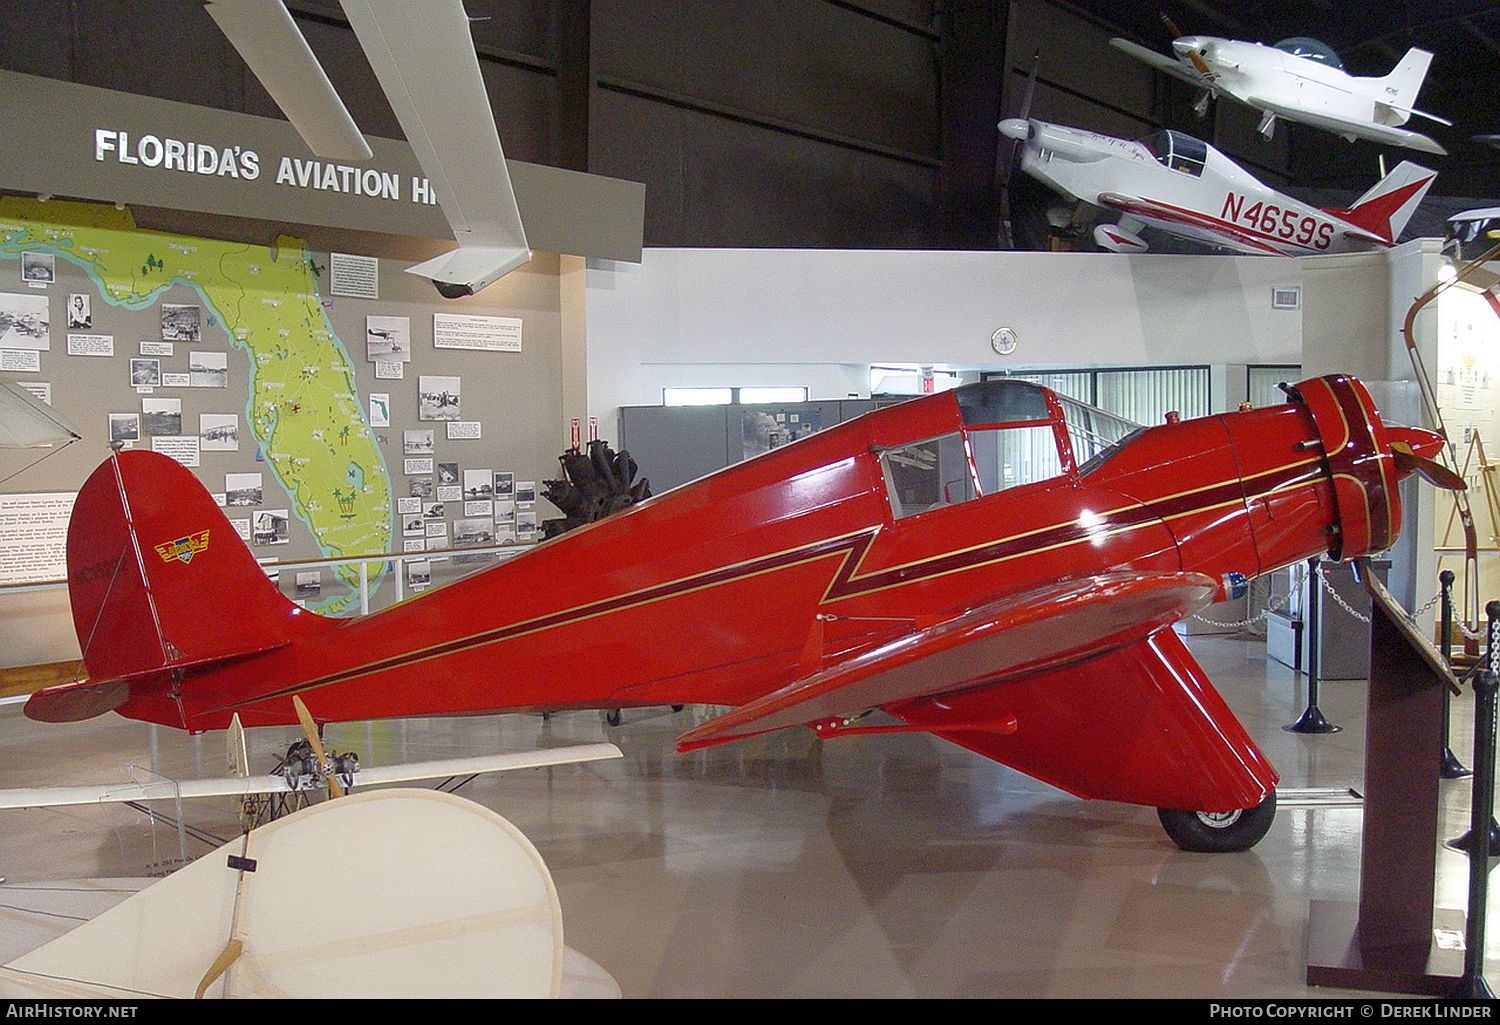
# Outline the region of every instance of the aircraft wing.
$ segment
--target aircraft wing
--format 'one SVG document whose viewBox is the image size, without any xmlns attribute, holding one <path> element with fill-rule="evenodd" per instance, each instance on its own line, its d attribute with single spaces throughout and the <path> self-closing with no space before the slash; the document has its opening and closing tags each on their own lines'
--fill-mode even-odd
<svg viewBox="0 0 1500 1025">
<path fill-rule="evenodd" d="M 1232 222 L 1186 207 L 1123 194 L 1106 192 L 1098 195 L 1094 200 L 1095 204 L 1144 221 L 1161 221 L 1212 233 L 1222 239 L 1221 245 L 1247 253 L 1279 254 L 1280 250 L 1268 244 L 1254 232 Z"/>
<path fill-rule="evenodd" d="M 445 283 L 462 284 L 491 281 L 529 261 L 531 256 L 464 8 L 460 0 L 415 4 L 397 0 L 341 0 L 342 6 L 422 168 L 431 183 L 460 248 L 407 270 Z"/>
<path fill-rule="evenodd" d="M 1110 45 L 1157 68 L 1195 86 L 1205 87 L 1209 85 L 1204 76 L 1189 66 L 1184 64 L 1172 56 L 1163 54 L 1125 39 L 1116 37 L 1110 40 Z"/>
<path fill-rule="evenodd" d="M 1049 670 L 1139 642 L 1210 603 L 1219 588 L 1212 579 L 1196 573 L 1121 573 L 1050 584 L 966 611 L 828 667 L 689 730 L 678 739 L 678 750 L 691 750 L 796 725 L 821 723 L 839 725 L 874 708 L 921 698 L 930 698 Z M 978 723 L 948 721 L 947 728 L 1006 733 L 1015 728 L 1014 720 L 1000 719 Z"/>
<path fill-rule="evenodd" d="M 1247 96 L 1244 102 L 1258 109 L 1276 114 L 1286 120 L 1306 124 L 1341 135 L 1348 135 L 1372 141 L 1443 155 L 1447 154 L 1446 148 L 1427 135 L 1410 130 L 1359 119 L 1340 118 L 1305 109 L 1267 101 L 1255 96 Z"/>
<path fill-rule="evenodd" d="M 190 799 L 294 792 L 290 784 L 282 775 L 264 774 L 174 781 L 162 780 L 148 782 L 0 790 L 0 809 L 135 802 L 165 799 Z M 457 758 L 443 759 L 381 767 L 361 768 L 354 776 L 352 790 L 375 785 L 621 758 L 623 753 L 612 743 L 598 743 Z"/>
<path fill-rule="evenodd" d="M 282 0 L 210 0 L 203 6 L 294 126 L 316 156 L 335 160 L 367 160 L 372 152 Z"/>
</svg>

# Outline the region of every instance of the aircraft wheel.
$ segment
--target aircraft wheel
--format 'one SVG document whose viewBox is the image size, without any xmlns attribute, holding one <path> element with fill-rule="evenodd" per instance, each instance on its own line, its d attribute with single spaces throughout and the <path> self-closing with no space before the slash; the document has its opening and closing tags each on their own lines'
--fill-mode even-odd
<svg viewBox="0 0 1500 1025">
<path fill-rule="evenodd" d="M 681 704 L 675 704 L 670 706 L 673 713 L 681 712 L 685 706 Z"/>
<path fill-rule="evenodd" d="M 1171 809 L 1158 809 L 1158 816 L 1165 831 L 1182 850 L 1193 852 L 1218 853 L 1246 851 L 1260 841 L 1270 828 L 1276 812 L 1276 794 L 1273 790 L 1260 804 L 1252 808 L 1222 813 L 1209 813 Z"/>
<path fill-rule="evenodd" d="M 616 727 L 620 725 L 621 721 L 621 710 L 617 708 L 606 711 L 605 720 L 609 726 Z"/>
</svg>

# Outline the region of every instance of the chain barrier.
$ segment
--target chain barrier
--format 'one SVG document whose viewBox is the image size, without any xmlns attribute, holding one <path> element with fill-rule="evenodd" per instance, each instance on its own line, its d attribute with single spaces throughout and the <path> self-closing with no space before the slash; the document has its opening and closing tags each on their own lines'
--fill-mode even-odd
<svg viewBox="0 0 1500 1025">
<path fill-rule="evenodd" d="M 1266 619 L 1273 613 L 1279 611 L 1291 602 L 1292 596 L 1300 590 L 1305 572 L 1305 567 L 1299 563 L 1287 592 L 1281 599 L 1271 603 L 1257 615 L 1235 622 L 1221 622 L 1200 614 L 1195 614 L 1192 618 L 1211 626 L 1223 629 L 1238 630 L 1243 629 Z"/>
<path fill-rule="evenodd" d="M 1191 617 L 1208 625 L 1224 629 L 1243 629 L 1261 621 L 1290 603 L 1292 597 L 1302 586 L 1305 576 L 1305 566 L 1299 564 L 1286 594 L 1279 600 L 1270 604 L 1256 616 L 1235 622 L 1221 622 L 1199 614 Z M 1361 623 L 1369 624 L 1370 617 L 1354 608 L 1339 594 L 1325 574 L 1323 567 L 1319 565 L 1315 571 L 1321 588 L 1350 616 Z M 1405 617 L 1415 625 L 1421 616 L 1433 608 L 1441 599 L 1441 590 L 1420 607 Z M 1464 623 L 1458 621 L 1457 626 L 1466 638 L 1473 640 L 1481 639 L 1486 635 L 1481 631 L 1473 631 Z"/>
<path fill-rule="evenodd" d="M 1354 609 L 1337 591 L 1327 577 L 1320 564 L 1316 572 L 1322 590 L 1326 593 L 1348 614 L 1359 622 L 1368 624 L 1370 620 L 1369 616 Z"/>
</svg>

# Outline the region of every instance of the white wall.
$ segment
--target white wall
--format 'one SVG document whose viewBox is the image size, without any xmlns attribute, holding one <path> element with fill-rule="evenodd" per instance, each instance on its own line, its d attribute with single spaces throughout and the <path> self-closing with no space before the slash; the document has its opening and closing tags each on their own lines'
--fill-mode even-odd
<svg viewBox="0 0 1500 1025">
<path fill-rule="evenodd" d="M 1364 378 L 1393 423 L 1420 420 L 1420 404 L 1401 329 L 1409 304 L 1435 279 L 1440 256 L 1437 240 L 1418 240 L 1389 251 L 1305 258 L 1092 253 L 647 249 L 640 264 L 590 264 L 587 281 L 589 411 L 604 425 L 617 425 L 620 405 L 659 404 L 663 386 L 805 384 L 815 400 L 866 392 L 868 364 L 893 363 L 965 368 L 1210 364 L 1220 372 L 1215 400 L 1232 407 L 1235 368 L 1254 363 L 1301 363 L 1304 376 L 1341 372 Z M 1432 489 L 1409 491 L 1402 542 L 1393 553 L 1392 591 L 1405 602 L 1426 600 L 1437 572 L 1430 549 L 1409 539 L 1432 534 Z M 1021 344 L 1009 358 L 994 353 L 989 338 L 1000 325 L 1016 329 Z M 1272 287 L 1301 287 L 1301 311 L 1271 309 Z M 1430 367 L 1436 351 L 1423 353 Z"/>
<path fill-rule="evenodd" d="M 640 264 L 591 263 L 588 274 L 589 408 L 604 423 L 615 423 L 619 405 L 659 404 L 663 386 L 695 384 L 806 384 L 813 398 L 841 398 L 868 387 L 862 368 L 871 363 L 908 363 L 969 368 L 1298 362 L 1302 352 L 1302 314 L 1270 309 L 1272 286 L 1302 285 L 1302 261 L 1284 258 L 1093 253 L 647 249 Z M 1021 343 L 1008 359 L 993 352 L 990 335 L 1001 325 L 1016 329 Z"/>
</svg>

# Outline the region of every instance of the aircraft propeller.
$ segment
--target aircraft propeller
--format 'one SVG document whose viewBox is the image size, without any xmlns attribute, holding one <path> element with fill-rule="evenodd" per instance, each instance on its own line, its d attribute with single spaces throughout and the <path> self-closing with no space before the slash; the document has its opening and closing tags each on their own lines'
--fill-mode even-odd
<svg viewBox="0 0 1500 1025">
<path fill-rule="evenodd" d="M 1196 49 L 1189 46 L 1184 46 L 1179 50 L 1176 45 L 1177 40 L 1183 39 L 1184 35 L 1167 14 L 1163 12 L 1159 17 L 1172 35 L 1173 43 L 1173 49 L 1180 54 L 1187 56 L 1197 72 L 1201 75 L 1208 76 L 1210 72 L 1206 63 Z"/>
<path fill-rule="evenodd" d="M 294 694 L 292 700 L 304 734 L 315 756 L 322 775 L 327 785 L 329 798 L 342 797 L 345 792 L 344 787 L 338 781 L 336 768 L 326 755 L 316 723 L 300 697 Z"/>
<path fill-rule="evenodd" d="M 1462 476 L 1441 462 L 1423 457 L 1414 452 L 1410 444 L 1404 441 L 1393 440 L 1390 446 L 1394 455 L 1397 469 L 1403 475 L 1413 472 L 1434 486 L 1448 491 L 1463 492 L 1467 490 L 1468 484 Z"/>
</svg>

